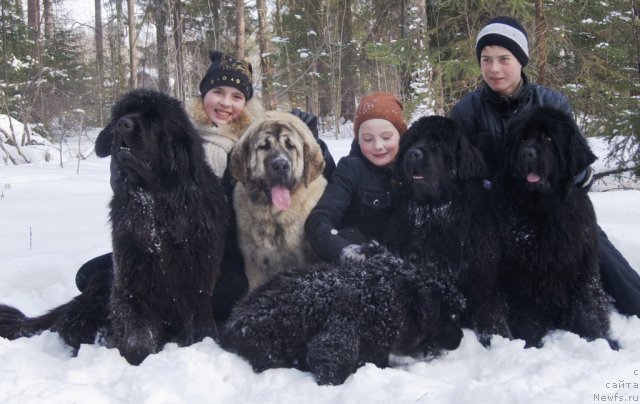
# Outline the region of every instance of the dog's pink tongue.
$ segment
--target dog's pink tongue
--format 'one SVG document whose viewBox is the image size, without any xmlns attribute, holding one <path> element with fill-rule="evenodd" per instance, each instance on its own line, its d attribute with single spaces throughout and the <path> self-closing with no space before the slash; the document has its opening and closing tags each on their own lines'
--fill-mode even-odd
<svg viewBox="0 0 640 404">
<path fill-rule="evenodd" d="M 537 174 L 533 173 L 529 173 L 527 176 L 527 181 L 531 183 L 535 183 L 540 181 L 540 177 Z"/>
<path fill-rule="evenodd" d="M 272 204 L 280 211 L 286 211 L 290 207 L 291 203 L 291 199 L 289 190 L 283 186 L 279 185 L 275 186 L 271 189 L 271 194 Z"/>
</svg>

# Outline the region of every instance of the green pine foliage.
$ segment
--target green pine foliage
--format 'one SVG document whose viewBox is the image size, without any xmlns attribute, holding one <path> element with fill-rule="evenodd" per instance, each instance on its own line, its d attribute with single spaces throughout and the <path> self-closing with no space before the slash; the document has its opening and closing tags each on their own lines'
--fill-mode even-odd
<svg viewBox="0 0 640 404">
<path fill-rule="evenodd" d="M 18 87 L 26 81 L 27 73 L 33 66 L 32 49 L 33 45 L 28 39 L 28 34 L 27 27 L 24 21 L 23 12 L 19 2 L 7 0 L 0 0 L 0 53 L 2 60 L 0 67 L 0 86 L 6 92 L 15 92 Z"/>
<path fill-rule="evenodd" d="M 637 150 L 640 140 L 640 91 L 640 68 L 638 64 L 638 43 L 633 40 L 633 28 L 640 30 L 638 16 L 633 16 L 628 1 L 612 1 L 603 2 L 579 2 L 567 1 L 557 2 L 556 7 L 549 10 L 554 20 L 563 21 L 562 25 L 556 23 L 553 31 L 554 47 L 549 53 L 549 63 L 556 67 L 554 84 L 568 96 L 586 136 L 608 136 L 612 143 L 612 153 L 610 157 L 629 166 L 640 166 L 640 154 Z"/>
<path fill-rule="evenodd" d="M 269 57 L 273 65 L 272 82 L 278 109 L 298 107 L 321 115 L 321 127 L 348 119 L 351 100 L 375 91 L 389 91 L 402 97 L 407 120 L 429 113 L 446 114 L 459 99 L 483 83 L 475 53 L 475 39 L 478 32 L 489 19 L 497 15 L 510 15 L 522 22 L 529 34 L 531 57 L 526 72 L 533 81 L 544 78 L 544 84 L 567 95 L 586 136 L 609 136 L 612 140 L 612 158 L 639 167 L 640 121 L 640 26 L 638 1 L 616 0 L 548 0 L 543 2 L 547 28 L 543 44 L 537 44 L 535 36 L 535 2 L 523 0 L 447 0 L 431 1 L 409 0 L 350 0 L 352 18 L 346 11 L 347 0 L 268 0 Z M 47 128 L 68 121 L 70 116 L 81 115 L 88 125 L 101 125 L 112 103 L 127 89 L 128 45 L 126 35 L 126 2 L 122 0 L 105 0 L 103 12 L 105 59 L 103 77 L 98 78 L 91 34 L 57 20 L 54 35 L 36 57 L 35 44 L 30 40 L 21 1 L 0 0 L 0 86 L 13 116 L 26 116 Z M 182 11 L 184 71 L 182 86 L 189 97 L 197 96 L 199 81 L 209 65 L 208 52 L 214 49 L 235 54 L 235 0 L 182 0 L 180 6 Z M 260 56 L 257 44 L 257 15 L 254 2 L 246 2 L 246 56 L 253 64 L 257 95 L 261 90 Z M 143 58 L 139 66 L 153 71 L 156 66 L 154 43 L 152 36 L 139 41 L 136 48 Z M 138 0 L 135 5 L 138 12 L 137 31 L 154 30 L 150 0 Z M 169 75 L 175 72 L 175 44 L 172 37 L 173 20 L 170 16 L 167 22 L 168 43 Z M 547 66 L 543 74 L 535 70 L 546 55 Z M 125 12 L 119 25 L 115 16 L 119 4 Z"/>
</svg>

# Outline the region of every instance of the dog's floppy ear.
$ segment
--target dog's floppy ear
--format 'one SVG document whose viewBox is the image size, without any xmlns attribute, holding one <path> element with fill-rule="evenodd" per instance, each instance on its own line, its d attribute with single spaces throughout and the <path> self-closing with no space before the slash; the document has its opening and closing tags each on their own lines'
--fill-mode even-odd
<svg viewBox="0 0 640 404">
<path fill-rule="evenodd" d="M 114 125 L 111 121 L 99 134 L 96 140 L 95 147 L 95 151 L 97 156 L 102 158 L 111 155 L 111 148 L 113 140 L 113 131 Z"/>
<path fill-rule="evenodd" d="M 229 168 L 231 175 L 239 182 L 243 184 L 247 182 L 247 173 L 248 161 L 250 152 L 249 147 L 250 142 L 248 140 L 256 131 L 254 125 L 251 125 L 240 138 L 236 143 L 230 155 Z"/>
<path fill-rule="evenodd" d="M 308 186 L 310 183 L 321 175 L 325 166 L 325 161 L 319 144 L 313 138 L 312 142 L 305 141 L 303 145 L 303 154 L 304 162 L 303 177 L 305 186 Z"/>
<path fill-rule="evenodd" d="M 298 117 L 290 113 L 286 113 L 280 117 L 286 121 L 292 131 L 298 134 L 303 142 L 303 155 L 304 163 L 302 176 L 305 187 L 321 175 L 325 166 L 325 160 L 319 143 L 317 142 L 307 124 Z"/>
<path fill-rule="evenodd" d="M 565 123 L 563 126 L 567 132 L 565 135 L 568 136 L 567 159 L 570 175 L 574 177 L 581 173 L 597 159 L 597 158 L 588 145 L 586 138 L 581 133 L 577 124 L 571 116 L 565 115 L 564 118 Z"/>
<path fill-rule="evenodd" d="M 457 174 L 460 179 L 467 180 L 474 178 L 486 178 L 488 175 L 488 169 L 483 157 L 479 150 L 474 146 L 471 143 L 465 135 L 461 133 L 454 125 L 453 130 L 457 131 L 458 140 L 457 144 L 456 157 Z"/>
<path fill-rule="evenodd" d="M 469 140 L 465 134 L 461 131 L 455 121 L 447 117 L 437 115 L 428 118 L 432 121 L 431 130 L 442 139 L 448 139 L 446 143 L 453 146 L 451 150 L 455 160 L 456 177 L 462 180 L 468 180 L 474 178 L 486 178 L 488 174 L 487 166 L 481 153 Z"/>
</svg>

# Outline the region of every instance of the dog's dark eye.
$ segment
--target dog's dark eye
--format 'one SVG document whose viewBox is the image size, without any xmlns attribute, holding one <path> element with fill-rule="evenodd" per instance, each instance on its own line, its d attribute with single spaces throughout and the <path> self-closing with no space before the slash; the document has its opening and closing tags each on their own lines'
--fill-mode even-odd
<svg viewBox="0 0 640 404">
<path fill-rule="evenodd" d="M 285 147 L 289 150 L 293 150 L 295 149 L 295 145 L 288 139 L 286 139 L 285 142 Z"/>
<path fill-rule="evenodd" d="M 543 138 L 546 143 L 550 143 L 552 142 L 552 138 L 549 136 L 544 136 Z"/>
<path fill-rule="evenodd" d="M 258 146 L 258 149 L 263 150 L 270 150 L 271 147 L 269 142 L 264 142 Z"/>
</svg>

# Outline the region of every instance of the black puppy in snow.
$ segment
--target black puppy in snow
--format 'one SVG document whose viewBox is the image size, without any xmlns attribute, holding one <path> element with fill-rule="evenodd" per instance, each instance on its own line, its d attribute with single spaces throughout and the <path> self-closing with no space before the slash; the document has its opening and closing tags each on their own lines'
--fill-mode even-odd
<svg viewBox="0 0 640 404">
<path fill-rule="evenodd" d="M 395 257 L 374 241 L 362 247 L 362 252 L 369 257 L 365 262 L 315 265 L 312 270 L 300 268 L 279 273 L 242 300 L 234 309 L 220 336 L 220 342 L 223 347 L 246 358 L 256 371 L 280 367 L 293 367 L 314 373 L 318 384 L 340 384 L 362 364 L 368 361 L 380 367 L 388 366 L 389 353 L 408 354 L 435 354 L 444 349 L 456 349 L 459 345 L 462 335 L 456 316 L 463 308 L 464 300 L 451 285 L 446 285 L 434 277 Z"/>
</svg>

